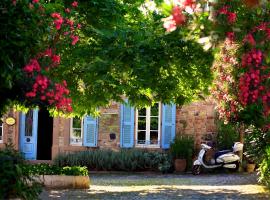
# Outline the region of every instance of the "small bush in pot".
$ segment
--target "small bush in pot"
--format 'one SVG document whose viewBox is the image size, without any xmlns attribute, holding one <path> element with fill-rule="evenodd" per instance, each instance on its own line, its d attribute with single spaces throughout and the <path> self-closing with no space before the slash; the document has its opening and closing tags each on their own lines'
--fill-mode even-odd
<svg viewBox="0 0 270 200">
<path fill-rule="evenodd" d="M 171 142 L 170 148 L 170 152 L 174 160 L 174 165 L 176 173 L 177 172 L 184 172 L 186 169 L 187 165 L 187 161 L 191 161 L 194 148 L 194 140 L 192 137 L 185 135 L 177 135 L 172 143 Z"/>
</svg>

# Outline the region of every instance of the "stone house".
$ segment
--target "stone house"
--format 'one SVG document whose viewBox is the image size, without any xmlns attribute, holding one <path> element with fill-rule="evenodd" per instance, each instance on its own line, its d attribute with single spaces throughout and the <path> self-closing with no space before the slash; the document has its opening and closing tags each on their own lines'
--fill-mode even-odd
<svg viewBox="0 0 270 200">
<path fill-rule="evenodd" d="M 112 102 L 110 106 L 100 109 L 100 116 L 96 118 L 89 116 L 82 118 L 64 118 L 58 117 L 52 118 L 46 110 L 37 110 L 39 109 L 30 110 L 27 114 L 11 110 L 1 118 L 0 125 L 0 148 L 4 146 L 8 141 L 12 142 L 17 149 L 24 153 L 25 157 L 30 160 L 52 160 L 58 153 L 79 151 L 103 148 L 118 150 L 121 148 L 142 148 L 160 151 L 168 149 L 171 142 L 176 134 L 187 134 L 193 136 L 195 140 L 195 145 L 198 150 L 201 143 L 215 141 L 216 132 L 214 103 L 209 100 L 206 101 L 196 102 L 180 107 L 158 103 L 151 107 L 139 109 L 126 105 Z"/>
</svg>

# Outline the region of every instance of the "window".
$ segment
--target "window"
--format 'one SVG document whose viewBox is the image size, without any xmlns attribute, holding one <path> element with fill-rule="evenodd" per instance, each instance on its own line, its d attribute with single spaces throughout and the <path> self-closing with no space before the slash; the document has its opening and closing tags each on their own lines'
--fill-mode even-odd
<svg viewBox="0 0 270 200">
<path fill-rule="evenodd" d="M 71 123 L 70 138 L 70 144 L 75 145 L 82 145 L 82 122 L 81 118 L 77 117 L 75 117 L 71 119 Z"/>
<path fill-rule="evenodd" d="M 0 120 L 0 143 L 4 142 L 3 141 L 3 122 L 1 118 Z"/>
<path fill-rule="evenodd" d="M 137 109 L 136 114 L 137 118 L 136 119 L 137 124 L 136 125 L 136 146 L 140 146 L 145 147 L 145 146 L 154 147 L 159 147 L 160 145 L 160 110 L 161 104 L 157 103 L 153 105 L 155 106 L 139 109 Z"/>
</svg>

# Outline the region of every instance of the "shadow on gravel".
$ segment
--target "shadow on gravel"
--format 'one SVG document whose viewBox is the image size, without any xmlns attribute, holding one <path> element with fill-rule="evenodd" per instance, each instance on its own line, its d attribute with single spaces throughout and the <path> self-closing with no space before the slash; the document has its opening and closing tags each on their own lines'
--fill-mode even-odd
<svg viewBox="0 0 270 200">
<path fill-rule="evenodd" d="M 198 188 L 190 189 L 183 189 L 171 188 L 157 187 L 151 190 L 147 189 L 145 190 L 122 192 L 124 191 L 110 192 L 103 190 L 96 191 L 86 190 L 70 190 L 68 191 L 64 190 L 60 191 L 50 192 L 50 195 L 45 195 L 43 194 L 42 199 L 75 199 L 110 200 L 172 200 L 176 199 L 191 200 L 191 199 L 198 200 L 208 200 L 212 199 L 219 200 L 254 200 L 252 199 L 261 200 L 266 200 L 270 199 L 269 195 L 263 194 L 243 194 L 236 190 L 221 189 L 209 190 L 199 190 Z"/>
</svg>

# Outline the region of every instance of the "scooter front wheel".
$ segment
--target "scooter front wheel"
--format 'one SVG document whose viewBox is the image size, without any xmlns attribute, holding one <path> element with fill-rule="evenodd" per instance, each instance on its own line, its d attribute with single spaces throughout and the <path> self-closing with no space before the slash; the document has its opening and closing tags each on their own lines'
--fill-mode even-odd
<svg viewBox="0 0 270 200">
<path fill-rule="evenodd" d="M 201 172 L 201 165 L 193 165 L 192 170 L 192 174 L 195 175 L 199 175 Z"/>
</svg>

